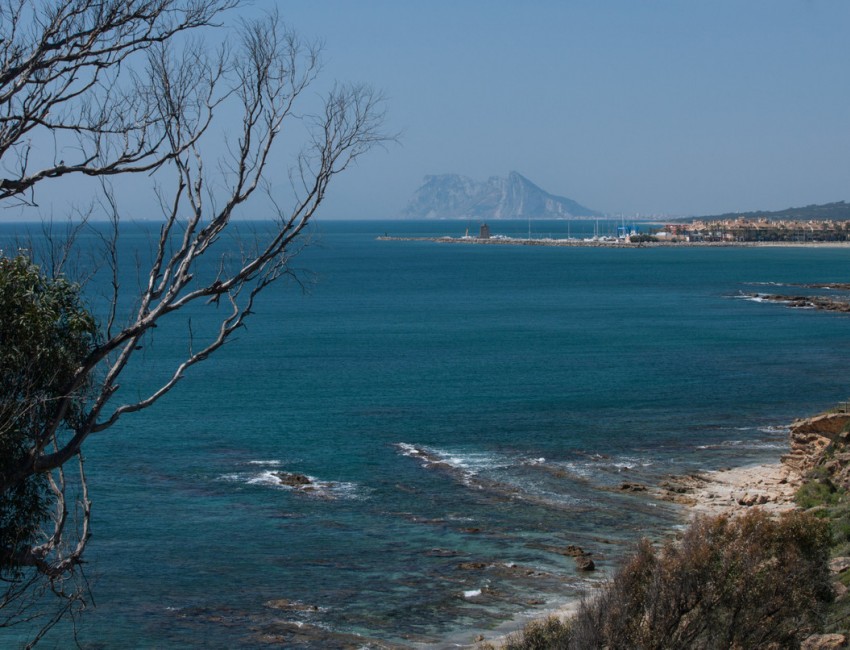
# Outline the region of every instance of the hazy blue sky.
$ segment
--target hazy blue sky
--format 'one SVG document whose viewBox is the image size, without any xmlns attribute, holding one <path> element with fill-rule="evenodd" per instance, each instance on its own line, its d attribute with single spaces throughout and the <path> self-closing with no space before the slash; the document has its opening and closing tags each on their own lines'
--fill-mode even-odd
<svg viewBox="0 0 850 650">
<path fill-rule="evenodd" d="M 321 216 L 332 218 L 396 218 L 426 174 L 457 173 L 479 180 L 516 170 L 547 190 L 606 213 L 692 215 L 780 208 L 850 199 L 850 0 L 514 0 L 256 0 L 228 18 L 233 22 L 277 7 L 283 19 L 304 37 L 325 41 L 325 71 L 309 97 L 337 80 L 369 83 L 387 95 L 388 131 L 401 132 L 400 143 L 371 153 L 333 183 Z M 39 186 L 40 210 L 21 217 L 65 216 L 69 199 L 82 202 L 91 196 L 78 177 Z M 120 195 L 134 218 L 154 218 L 158 212 L 149 177 L 121 181 Z M 270 178 L 280 189 L 287 185 L 286 165 L 276 163 Z M 268 216 L 255 204 L 247 216 Z"/>
<path fill-rule="evenodd" d="M 401 145 L 369 155 L 333 189 L 324 214 L 339 217 L 392 217 L 398 213 L 426 174 L 453 172 L 480 179 L 517 170 L 544 188 L 605 212 L 696 214 L 783 207 L 850 199 L 850 3 L 845 0 L 569 1 L 430 0 L 426 2 L 390 0 L 288 0 L 278 4 L 284 19 L 305 35 L 326 41 L 326 78 L 366 81 L 383 90 L 389 99 L 390 129 L 403 131 Z M 256 0 L 256 9 L 270 6 L 272 0 Z"/>
</svg>

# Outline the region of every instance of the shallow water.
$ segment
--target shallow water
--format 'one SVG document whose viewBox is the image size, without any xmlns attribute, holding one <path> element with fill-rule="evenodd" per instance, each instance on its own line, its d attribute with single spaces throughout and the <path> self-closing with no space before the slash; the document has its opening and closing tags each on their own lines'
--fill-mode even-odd
<svg viewBox="0 0 850 650">
<path fill-rule="evenodd" d="M 850 251 L 842 249 L 600 249 L 443 245 L 427 242 L 376 242 L 376 235 L 462 234 L 466 223 L 324 222 L 295 264 L 314 273 L 308 294 L 284 282 L 269 288 L 245 331 L 153 408 L 90 440 L 87 455 L 95 517 L 88 572 L 98 606 L 79 625 L 84 647 L 332 647 L 358 647 L 367 642 L 349 635 L 408 644 L 471 638 L 517 616 L 576 596 L 605 575 L 639 536 L 661 534 L 682 520 L 677 508 L 616 489 L 624 481 L 651 483 L 673 473 L 777 459 L 786 445 L 786 423 L 847 397 L 842 381 L 850 354 L 849 317 L 736 299 L 740 291 L 760 291 L 758 283 L 850 282 Z M 161 332 L 124 386 L 150 385 L 182 351 L 182 329 Z M 590 577 L 576 573 L 572 559 L 555 552 L 570 543 L 592 551 L 600 571 Z M 311 476 L 317 488 L 310 492 L 274 484 L 276 470 Z M 120 242 L 126 249 L 143 248 L 148 236 L 142 227 L 128 227 Z M 49 635 L 43 647 L 68 647 L 67 627 Z M 524 235 L 528 223 L 499 223 L 493 232 Z M 540 234 L 566 235 L 564 223 L 539 224 Z"/>
</svg>

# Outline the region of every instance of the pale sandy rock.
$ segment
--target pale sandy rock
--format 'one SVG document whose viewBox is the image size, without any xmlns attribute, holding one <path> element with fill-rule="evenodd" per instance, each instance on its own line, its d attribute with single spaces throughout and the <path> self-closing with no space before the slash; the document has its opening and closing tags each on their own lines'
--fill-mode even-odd
<svg viewBox="0 0 850 650">
<path fill-rule="evenodd" d="M 819 634 L 810 636 L 801 643 L 801 650 L 831 650 L 847 647 L 847 637 L 843 634 Z"/>
<path fill-rule="evenodd" d="M 774 513 L 794 509 L 793 497 L 801 481 L 800 475 L 793 469 L 781 463 L 774 463 L 741 467 L 704 473 L 699 481 L 689 481 L 687 493 L 676 492 L 666 495 L 662 491 L 661 498 L 678 502 L 689 502 L 696 514 L 717 514 L 741 512 L 754 506 Z M 667 483 L 677 486 L 682 485 L 675 480 Z"/>
</svg>

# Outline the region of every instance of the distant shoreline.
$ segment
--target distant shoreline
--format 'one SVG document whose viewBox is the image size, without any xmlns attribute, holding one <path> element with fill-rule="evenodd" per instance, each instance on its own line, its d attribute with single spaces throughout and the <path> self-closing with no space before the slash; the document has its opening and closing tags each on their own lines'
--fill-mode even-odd
<svg viewBox="0 0 850 650">
<path fill-rule="evenodd" d="M 730 247 L 789 248 L 850 248 L 850 241 L 827 241 L 789 242 L 785 241 L 767 242 L 645 242 L 635 243 L 618 240 L 603 240 L 531 238 L 493 237 L 487 239 L 474 237 L 413 237 L 384 235 L 377 237 L 377 241 L 406 241 L 457 244 L 508 245 L 563 247 L 604 248 L 674 248 L 691 247 L 726 248 Z"/>
</svg>

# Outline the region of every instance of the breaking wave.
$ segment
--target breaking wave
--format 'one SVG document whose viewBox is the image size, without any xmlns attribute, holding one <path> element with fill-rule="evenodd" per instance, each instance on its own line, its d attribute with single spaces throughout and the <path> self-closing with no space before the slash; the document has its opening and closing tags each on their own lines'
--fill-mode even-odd
<svg viewBox="0 0 850 650">
<path fill-rule="evenodd" d="M 367 490 L 357 483 L 341 481 L 329 481 L 305 474 L 264 469 L 260 471 L 245 471 L 222 474 L 216 478 L 220 481 L 255 486 L 261 486 L 295 492 L 309 496 L 327 499 L 360 499 L 366 496 Z M 276 467 L 281 465 L 280 461 L 248 461 L 251 465 Z"/>
<path fill-rule="evenodd" d="M 696 449 L 702 450 L 723 449 L 735 448 L 736 449 L 749 450 L 786 449 L 789 444 L 771 440 L 729 440 L 718 443 L 701 445 L 696 446 Z"/>
</svg>

